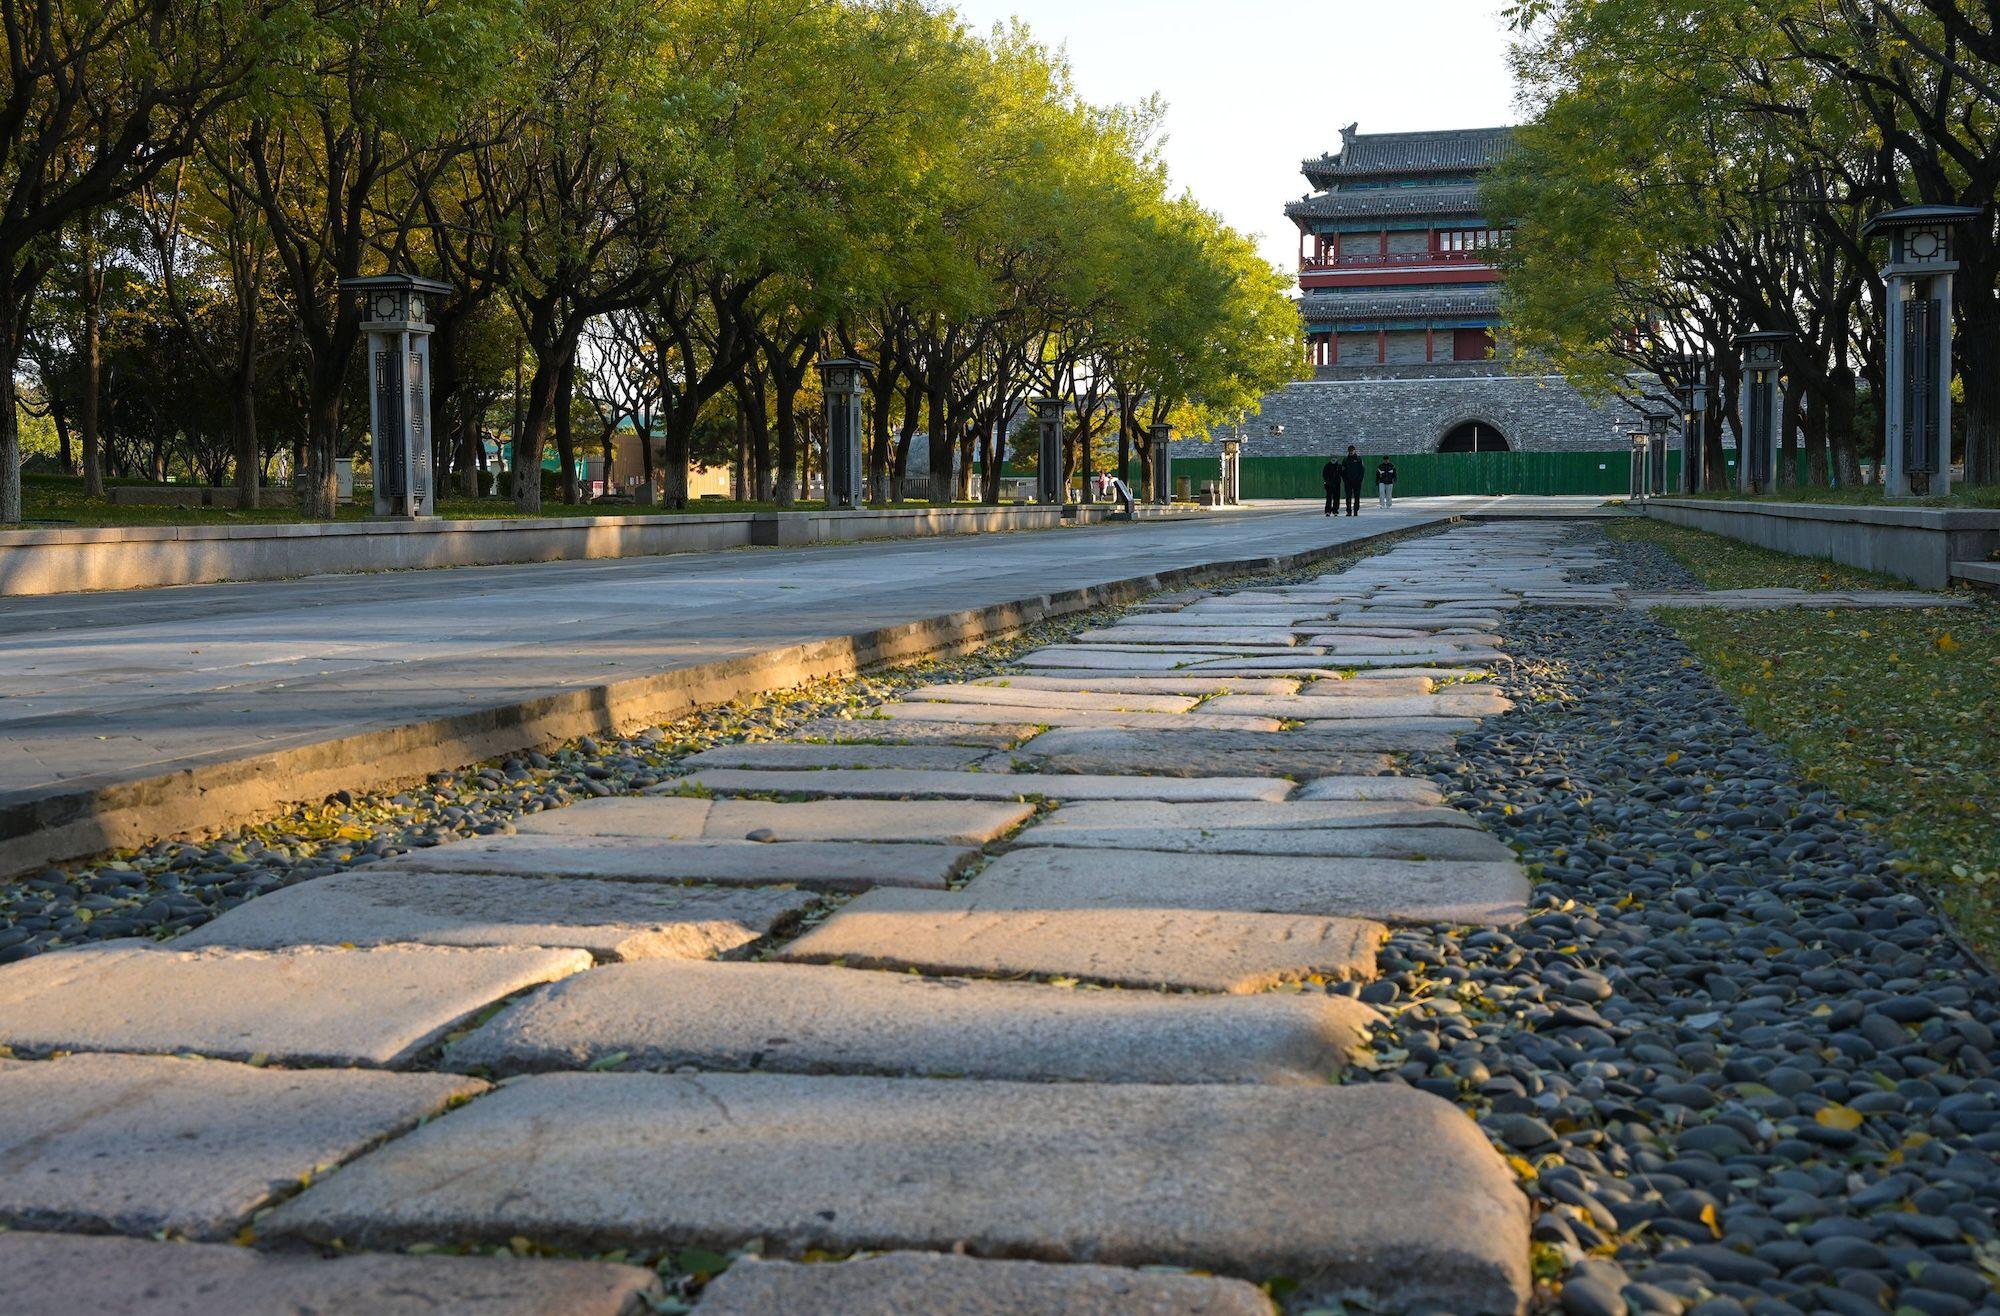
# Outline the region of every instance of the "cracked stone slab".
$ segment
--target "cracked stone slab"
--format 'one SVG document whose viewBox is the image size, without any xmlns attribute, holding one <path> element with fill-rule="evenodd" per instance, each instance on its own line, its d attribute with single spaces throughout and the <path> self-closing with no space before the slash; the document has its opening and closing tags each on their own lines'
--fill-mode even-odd
<svg viewBox="0 0 2000 1316">
<path fill-rule="evenodd" d="M 614 1054 L 631 1068 L 941 1077 L 1105 1083 L 1322 1083 L 1344 1067 L 1349 1049 L 1362 1043 L 1376 1014 L 1355 999 L 1317 994 L 1207 997 L 919 976 L 799 963 L 651 960 L 608 967 L 526 997 L 448 1048 L 447 1067 L 501 1074 L 581 1069 Z"/>
<path fill-rule="evenodd" d="M 1508 926 L 1523 918 L 1530 884 L 1517 862 L 1315 858 L 1224 854 L 1204 856 L 1197 865 L 1173 853 L 1135 850 L 1079 850 L 1050 847 L 1016 849 L 996 858 L 963 889 L 985 908 L 1178 908 L 1362 918 L 1385 922 Z"/>
<path fill-rule="evenodd" d="M 988 706 L 963 704 L 891 702 L 878 706 L 874 711 L 890 721 L 920 721 L 935 720 L 977 722 L 987 720 L 1009 724 L 1030 713 L 1037 724 L 1048 726 L 1116 727 L 1261 731 L 1278 731 L 1282 724 L 1275 718 L 1196 713 L 1120 712 L 1056 708 L 1026 709 L 1019 705 Z"/>
<path fill-rule="evenodd" d="M 1151 774 L 1163 777 L 1199 777 L 1207 774 L 1303 776 L 1387 773 L 1392 765 L 1387 753 L 1403 748 L 1402 742 L 1349 734 L 1334 736 L 1298 731 L 1281 733 L 1199 732 L 1166 733 L 1145 731 L 1060 728 L 1047 731 L 1006 752 L 1014 762 L 1057 773 Z"/>
<path fill-rule="evenodd" d="M 1129 987 L 1156 987 L 1247 994 L 1316 976 L 1332 980 L 1369 979 L 1375 975 L 1377 951 L 1387 931 L 1381 924 L 1364 920 L 1168 909 L 988 910 L 961 894 L 880 889 L 860 896 L 777 953 L 776 959 L 799 963 L 843 963 L 855 969 L 914 969 L 928 973 L 1002 977 L 1071 977 Z"/>
<path fill-rule="evenodd" d="M 976 685 L 1032 690 L 1108 691 L 1122 693 L 1187 694 L 1201 696 L 1214 694 L 1279 695 L 1298 693 L 1299 682 L 1284 678 L 1240 678 L 1164 676 L 1144 677 L 1025 675 L 979 678 Z"/>
<path fill-rule="evenodd" d="M 874 768 L 904 768 L 926 770 L 953 770 L 971 767 L 991 751 L 985 747 L 938 744 L 907 745 L 825 744 L 776 741 L 722 746 L 692 754 L 680 760 L 681 766 L 692 768 L 720 767 L 765 769 Z"/>
<path fill-rule="evenodd" d="M 1398 803 L 1290 802 L 1217 805 L 1079 805 L 1059 810 L 1016 837 L 1017 845 L 1163 851 L 1187 854 L 1229 854 L 1469 860 L 1508 860 L 1513 851 L 1454 810 Z"/>
<path fill-rule="evenodd" d="M 1453 688 L 1441 693 L 1403 696 L 1390 695 L 1317 693 L 1286 696 L 1221 696 L 1207 701 L 1202 708 L 1220 713 L 1243 713 L 1302 720 L 1480 718 L 1496 716 L 1512 709 L 1512 702 L 1494 690 Z"/>
<path fill-rule="evenodd" d="M 1119 712 L 1186 713 L 1199 701 L 1191 696 L 1109 691 L 1036 690 L 979 684 L 936 684 L 904 692 L 903 700 L 1022 708 L 1088 710 Z"/>
<path fill-rule="evenodd" d="M 273 1197 L 446 1107 L 448 1102 L 485 1091 L 485 1083 L 456 1075 L 258 1068 L 230 1062 L 157 1056 L 82 1054 L 0 1068 L 0 1222 L 12 1228 L 146 1234 L 167 1230 L 195 1239 L 227 1239 Z"/>
<path fill-rule="evenodd" d="M 69 1316 L 89 1312 L 136 1316 L 220 1316 L 235 1313 L 300 1316 L 436 1316 L 439 1312 L 476 1311 L 485 1316 L 640 1316 L 661 1290 L 656 1273 L 636 1266 L 567 1260 L 352 1254 L 329 1260 L 307 1255 L 274 1255 L 236 1246 L 29 1232 L 0 1233 L 0 1287 L 14 1316 Z"/>
<path fill-rule="evenodd" d="M 465 1018 L 511 993 L 591 968 L 592 957 L 581 950 L 531 947 L 475 948 L 399 945 L 363 949 L 321 945 L 250 951 L 221 947 L 185 950 L 123 940 L 45 954 L 0 969 L 0 1043 L 22 1052 L 101 1051 L 202 1055 L 226 1060 L 263 1056 L 280 1063 L 392 1068 L 408 1064 Z"/>
<path fill-rule="evenodd" d="M 1302 1305 L 1356 1289 L 1377 1306 L 1513 1313 L 1527 1304 L 1528 1203 L 1475 1123 L 1446 1101 L 1404 1086 L 1096 1085 L 748 1074 L 678 1075 L 591 1073 L 535 1076 L 516 1081 L 327 1177 L 265 1218 L 265 1235 L 371 1247 L 443 1239 L 502 1242 L 517 1235 L 584 1248 L 696 1244 L 720 1248 L 762 1237 L 769 1253 L 952 1248 L 1016 1259 L 1194 1267 L 1257 1279 L 1291 1276 Z"/>
<path fill-rule="evenodd" d="M 610 961 L 656 957 L 711 958 L 739 949 L 790 921 L 817 901 L 815 894 L 792 889 L 747 887 L 729 888 L 504 876 L 388 873 L 361 869 L 278 889 L 240 905 L 173 942 L 173 947 L 228 946 L 269 949 L 294 945 L 418 943 L 453 946 L 570 946 Z"/>
<path fill-rule="evenodd" d="M 1074 638 L 1078 644 L 1125 644 L 1230 648 L 1240 645 L 1276 648 L 1291 648 L 1299 642 L 1290 626 L 1266 627 L 1219 625 L 1201 626 L 1161 626 L 1146 624 L 1122 624 L 1110 627 L 1082 632 Z"/>
<path fill-rule="evenodd" d="M 757 800 L 714 800 L 670 794 L 683 786 L 672 779 L 650 789 L 645 795 L 592 800 L 527 816 L 516 825 L 519 834 L 649 838 L 665 840 L 854 841 L 902 841 L 979 846 L 1010 831 L 1033 814 L 1031 805 L 974 801 L 777 802 Z"/>
<path fill-rule="evenodd" d="M 1281 778 L 1252 776 L 1180 777 L 1012 772 L 907 772 L 895 770 L 831 770 L 809 773 L 781 773 L 740 770 L 709 770 L 682 779 L 683 785 L 721 793 L 776 792 L 869 798 L 928 796 L 951 798 L 1017 800 L 1030 795 L 1056 799 L 1121 799 L 1174 801 L 1284 799 L 1294 784 Z"/>
<path fill-rule="evenodd" d="M 640 838 L 494 835 L 414 851 L 356 870 L 413 873 L 481 874 L 662 883 L 684 882 L 723 885 L 794 885 L 811 890 L 856 891 L 879 885 L 942 888 L 978 854 L 973 848 L 912 843 L 815 841 L 763 843 L 740 841 L 659 842 Z"/>
<path fill-rule="evenodd" d="M 1277 673 L 1323 676 L 1339 676 L 1352 669 L 1403 669 L 1428 666 L 1454 667 L 1458 666 L 1479 667 L 1483 670 L 1499 655 L 1486 651 L 1472 652 L 1439 649 L 1380 655 L 1353 653 L 1289 656 L 1247 656 L 1231 658 L 1194 658 L 1187 663 L 1186 670 L 1193 672 L 1238 675 L 1266 675 Z"/>
<path fill-rule="evenodd" d="M 980 1259 L 947 1253 L 896 1252 L 830 1264 L 810 1264 L 742 1258 L 704 1289 L 696 1316 L 770 1316 L 774 1313 L 838 1313 L 847 1316 L 1047 1316 L 1271 1316 L 1276 1310 L 1260 1288 L 1239 1280 L 1096 1265 L 1053 1265 L 1039 1262 Z"/>
</svg>

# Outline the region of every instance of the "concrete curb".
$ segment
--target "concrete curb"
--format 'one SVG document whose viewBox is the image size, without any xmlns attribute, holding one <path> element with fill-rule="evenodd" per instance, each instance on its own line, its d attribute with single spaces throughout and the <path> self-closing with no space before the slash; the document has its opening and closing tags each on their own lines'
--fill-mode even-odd
<svg viewBox="0 0 2000 1316">
<path fill-rule="evenodd" d="M 1772 503 L 1718 499 L 1659 499 L 1648 500 L 1643 512 L 1652 518 L 1799 556 L 1828 558 L 1843 564 L 1896 576 L 1931 591 L 1950 587 L 1953 562 L 1980 560 L 2000 545 L 2000 510 L 1906 506 L 1851 506 L 1834 504 Z"/>
<path fill-rule="evenodd" d="M 373 789 L 512 752 L 590 734 L 617 733 L 734 699 L 937 654 L 963 652 L 1045 620 L 1233 575 L 1290 570 L 1388 540 L 1454 523 L 1458 515 L 1291 554 L 1219 561 L 1025 598 L 629 679 L 583 687 L 426 721 L 379 728 L 245 757 L 212 756 L 161 774 L 133 779 L 82 778 L 66 792 L 0 804 L 0 878 L 18 876 L 54 862 L 251 821 L 342 789 Z"/>
</svg>

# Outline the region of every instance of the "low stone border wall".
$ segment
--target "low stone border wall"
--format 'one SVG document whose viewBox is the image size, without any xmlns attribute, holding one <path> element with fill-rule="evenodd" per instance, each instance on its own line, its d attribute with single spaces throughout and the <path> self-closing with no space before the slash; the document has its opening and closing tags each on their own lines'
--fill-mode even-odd
<svg viewBox="0 0 2000 1316">
<path fill-rule="evenodd" d="M 1984 559 L 2000 545 L 2000 510 L 1896 506 L 1859 506 L 1696 499 L 1651 499 L 1643 506 L 1646 516 L 1800 556 L 1828 558 L 1844 564 L 1896 576 L 1929 590 L 1949 586 L 1952 562 Z"/>
<path fill-rule="evenodd" d="M 310 575 L 645 556 L 732 548 L 1047 529 L 1063 524 L 1060 507 L 1036 505 L 992 508 L 956 508 L 431 521 L 379 521 L 297 524 L 44 529 L 0 532 L 0 595 L 19 596 L 302 577 Z"/>
</svg>

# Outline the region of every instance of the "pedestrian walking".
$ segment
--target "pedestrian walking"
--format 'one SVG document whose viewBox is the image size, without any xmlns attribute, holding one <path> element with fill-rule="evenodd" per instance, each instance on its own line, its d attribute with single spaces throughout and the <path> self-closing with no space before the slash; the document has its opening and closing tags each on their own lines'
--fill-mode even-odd
<svg viewBox="0 0 2000 1316">
<path fill-rule="evenodd" d="M 1340 466 L 1346 495 L 1345 501 L 1346 515 L 1358 516 L 1360 494 L 1365 478 L 1365 466 L 1355 446 L 1349 445 L 1345 459 Z"/>
<path fill-rule="evenodd" d="M 1325 492 L 1325 504 L 1324 515 L 1330 517 L 1335 514 L 1336 501 L 1339 496 L 1343 478 L 1340 465 L 1330 456 L 1322 468 L 1323 485 Z"/>
<path fill-rule="evenodd" d="M 1392 508 L 1394 487 L 1397 477 L 1397 470 L 1392 460 L 1385 456 L 1378 465 L 1375 472 L 1379 505 L 1384 509 Z"/>
</svg>

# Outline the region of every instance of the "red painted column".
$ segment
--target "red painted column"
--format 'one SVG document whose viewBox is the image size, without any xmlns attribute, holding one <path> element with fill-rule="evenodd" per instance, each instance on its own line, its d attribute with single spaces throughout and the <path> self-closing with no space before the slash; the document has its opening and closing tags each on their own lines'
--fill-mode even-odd
<svg viewBox="0 0 2000 1316">
<path fill-rule="evenodd" d="M 1341 235 L 1337 230 L 1333 235 L 1332 256 L 1333 262 L 1337 265 L 1340 257 L 1341 239 Z"/>
<path fill-rule="evenodd" d="M 1389 253 L 1389 235 L 1386 229 L 1380 235 L 1380 239 L 1379 254 L 1386 259 Z"/>
<path fill-rule="evenodd" d="M 1426 336 L 1426 363 L 1431 362 L 1435 360 L 1434 352 L 1435 348 L 1434 333 L 1434 326 L 1427 325 L 1425 330 Z"/>
</svg>

